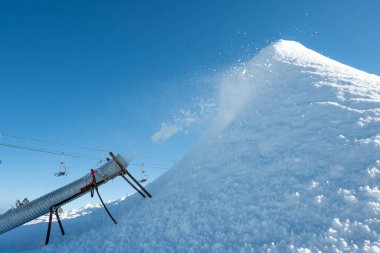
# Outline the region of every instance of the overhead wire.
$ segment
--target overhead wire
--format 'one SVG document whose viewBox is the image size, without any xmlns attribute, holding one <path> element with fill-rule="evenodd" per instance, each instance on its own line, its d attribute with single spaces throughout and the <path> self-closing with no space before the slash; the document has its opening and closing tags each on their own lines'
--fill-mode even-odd
<svg viewBox="0 0 380 253">
<path fill-rule="evenodd" d="M 44 140 L 44 139 L 30 137 L 12 134 L 6 132 L 0 131 L 0 137 L 3 136 L 11 138 L 24 140 L 49 144 L 58 145 L 62 147 L 71 147 L 81 149 L 94 151 L 101 152 L 103 157 L 104 155 L 104 151 L 106 151 L 102 148 L 97 148 L 80 145 L 72 144 L 65 143 L 48 140 Z M 140 158 L 144 159 L 153 160 L 171 163 L 175 163 L 176 161 L 175 160 L 171 160 L 154 157 L 148 156 L 137 156 Z"/>
<path fill-rule="evenodd" d="M 145 167 L 159 169 L 163 170 L 167 170 L 170 168 L 166 167 L 161 167 L 149 165 L 147 165 L 144 163 L 143 162 L 144 166 Z M 134 163 L 129 163 L 129 165 L 137 166 L 141 166 L 141 163 L 136 163 L 138 164 Z"/>
<path fill-rule="evenodd" d="M 177 161 L 174 160 L 170 160 L 158 158 L 147 156 L 141 156 L 137 155 L 137 157 L 150 160 L 155 160 L 160 161 L 173 163 Z"/>
<path fill-rule="evenodd" d="M 87 155 L 83 154 L 69 152 L 65 152 L 54 150 L 41 148 L 37 147 L 25 146 L 18 145 L 7 143 L 0 142 L 0 146 L 31 151 L 50 154 L 55 155 L 61 156 L 63 155 L 67 157 L 71 157 L 84 159 L 93 160 L 97 160 L 97 161 L 102 159 L 102 157 L 94 156 Z M 144 166 L 146 167 L 164 170 L 170 169 L 167 167 L 162 167 L 154 165 L 146 165 L 144 162 Z M 128 165 L 139 166 L 142 164 L 136 163 L 131 163 Z"/>
<path fill-rule="evenodd" d="M 100 158 L 101 157 L 92 156 L 76 153 L 66 152 L 53 150 L 40 148 L 36 147 L 26 146 L 17 145 L 13 144 L 5 143 L 0 142 L 0 146 L 3 146 L 13 148 L 26 150 L 38 152 L 51 154 L 58 155 L 62 155 L 70 157 L 80 158 L 84 159 L 99 160 Z"/>
<path fill-rule="evenodd" d="M 89 150 L 103 152 L 104 150 L 100 148 L 96 148 L 79 145 L 63 143 L 59 142 L 55 142 L 53 141 L 34 138 L 23 136 L 18 135 L 10 134 L 0 131 L 0 137 L 3 136 L 9 137 L 12 138 L 25 140 L 43 143 L 50 144 L 58 145 L 63 146 Z"/>
<path fill-rule="evenodd" d="M 91 147 L 80 145 L 71 144 L 35 138 L 12 134 L 0 131 L 0 137 L 4 136 L 7 137 L 17 139 L 30 141 L 43 143 L 48 144 L 58 145 L 61 147 L 69 147 L 100 152 L 102 153 L 102 157 L 84 154 L 72 152 L 67 152 L 37 147 L 19 145 L 7 143 L 0 142 L 0 146 L 18 149 L 33 151 L 37 152 L 50 154 L 76 158 L 92 160 L 100 160 L 104 159 L 104 149 Z M 171 163 L 175 163 L 175 161 L 148 156 L 138 156 L 139 158 L 164 162 Z M 144 163 L 144 167 L 166 170 L 171 166 L 166 167 L 162 167 L 161 164 L 151 164 L 151 165 Z M 134 163 L 129 164 L 135 166 L 139 166 L 142 164 Z"/>
</svg>

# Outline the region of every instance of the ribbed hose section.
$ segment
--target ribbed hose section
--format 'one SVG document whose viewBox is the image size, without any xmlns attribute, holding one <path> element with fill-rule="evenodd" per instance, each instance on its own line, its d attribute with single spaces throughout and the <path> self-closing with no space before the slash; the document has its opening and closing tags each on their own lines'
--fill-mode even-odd
<svg viewBox="0 0 380 253">
<path fill-rule="evenodd" d="M 20 226 L 41 216 L 49 213 L 51 207 L 81 192 L 82 188 L 92 183 L 92 177 L 90 173 L 77 180 L 43 196 L 17 208 L 0 215 L 0 234 L 1 234 Z M 115 174 L 120 172 L 120 168 L 115 161 L 111 160 L 95 170 L 96 181 L 99 182 L 104 180 L 106 181 Z M 128 163 L 119 155 L 117 155 L 117 159 L 127 168 Z"/>
</svg>

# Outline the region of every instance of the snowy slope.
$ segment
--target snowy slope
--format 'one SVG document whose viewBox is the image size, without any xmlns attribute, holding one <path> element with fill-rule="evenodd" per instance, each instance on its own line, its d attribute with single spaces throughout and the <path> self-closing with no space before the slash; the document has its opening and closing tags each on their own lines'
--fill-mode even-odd
<svg viewBox="0 0 380 253">
<path fill-rule="evenodd" d="M 214 123 L 190 152 L 167 173 L 149 186 L 154 196 L 152 200 L 144 200 L 136 195 L 123 201 L 117 202 L 110 208 L 120 224 L 113 226 L 102 209 L 97 209 L 91 214 L 64 221 L 67 235 L 62 239 L 55 223 L 51 243 L 48 247 L 42 247 L 46 227 L 40 224 L 25 226 L 0 236 L 0 252 L 17 252 L 29 249 L 35 252 L 272 252 L 380 252 L 380 246 L 380 132 L 380 77 L 357 70 L 334 61 L 291 41 L 279 41 L 263 50 L 248 63 L 225 74 L 220 88 L 219 111 Z M 17 247 L 12 243 L 19 236 Z"/>
</svg>

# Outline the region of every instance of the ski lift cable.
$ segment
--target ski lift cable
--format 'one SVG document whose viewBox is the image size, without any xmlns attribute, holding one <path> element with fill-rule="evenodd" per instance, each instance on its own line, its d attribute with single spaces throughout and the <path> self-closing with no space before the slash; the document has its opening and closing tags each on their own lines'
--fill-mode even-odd
<svg viewBox="0 0 380 253">
<path fill-rule="evenodd" d="M 167 170 L 170 168 L 166 167 L 162 167 L 154 166 L 146 165 L 144 162 L 144 167 L 159 169 L 163 170 Z M 129 163 L 129 165 L 136 166 L 141 166 L 141 163 Z"/>
<path fill-rule="evenodd" d="M 171 167 L 170 164 L 160 164 L 152 163 L 148 162 L 149 166 L 160 167 L 166 167 L 164 168 L 168 167 Z M 142 162 L 137 164 L 135 165 L 141 166 L 142 163 L 143 163 L 145 167 L 146 163 L 144 162 Z"/>
<path fill-rule="evenodd" d="M 103 152 L 104 150 L 100 148 L 96 148 L 79 145 L 63 143 L 46 140 L 28 137 L 10 134 L 0 131 L 0 136 L 4 136 L 12 138 L 20 139 L 25 140 L 37 142 L 49 144 L 59 145 L 61 146 L 70 147 L 88 150 Z"/>
<path fill-rule="evenodd" d="M 91 160 L 95 160 L 99 161 L 102 157 L 90 156 L 82 154 L 74 153 L 62 152 L 54 150 L 44 149 L 36 147 L 27 146 L 23 146 L 0 142 L 0 146 L 31 151 L 37 152 L 44 153 L 61 156 L 63 154 L 64 156 L 78 158 Z M 144 167 L 159 169 L 164 170 L 170 169 L 167 167 L 162 167 L 150 165 L 148 163 L 148 165 L 144 163 Z M 137 166 L 141 166 L 141 164 L 137 163 L 130 163 L 130 165 Z"/>
<path fill-rule="evenodd" d="M 170 163 L 174 163 L 177 161 L 173 160 L 170 160 L 158 158 L 147 156 L 135 156 L 137 157 L 150 160 L 154 160 L 166 162 Z"/>
<path fill-rule="evenodd" d="M 23 136 L 11 134 L 4 132 L 0 131 L 0 137 L 3 136 L 18 139 L 31 141 L 43 143 L 50 144 L 58 145 L 62 147 L 70 147 L 82 149 L 87 150 L 96 151 L 101 153 L 102 158 L 104 158 L 104 151 L 106 151 L 102 148 L 97 148 L 79 145 L 71 144 L 64 143 L 47 140 L 42 139 Z M 163 159 L 155 157 L 147 156 L 137 156 L 143 159 L 152 160 L 162 161 L 163 162 L 174 163 L 177 161 L 173 160 Z"/>
<path fill-rule="evenodd" d="M 36 147 L 27 146 L 23 146 L 0 142 L 0 146 L 8 147 L 13 148 L 26 150 L 44 153 L 52 154 L 61 156 L 62 154 L 66 156 L 71 157 L 86 159 L 93 160 L 98 160 L 101 158 L 99 157 L 86 155 L 84 154 L 75 153 L 67 152 L 62 152 L 54 150 L 38 148 Z"/>
</svg>

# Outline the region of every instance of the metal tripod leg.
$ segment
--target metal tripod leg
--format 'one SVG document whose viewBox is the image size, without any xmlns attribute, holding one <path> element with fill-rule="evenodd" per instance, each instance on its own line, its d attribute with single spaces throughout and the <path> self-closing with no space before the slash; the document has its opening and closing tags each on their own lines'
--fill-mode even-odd
<svg viewBox="0 0 380 253">
<path fill-rule="evenodd" d="M 149 198 L 152 198 L 151 194 L 134 178 L 127 170 L 126 173 L 139 187 L 140 187 Z"/>
<path fill-rule="evenodd" d="M 49 220 L 47 234 L 45 242 L 45 245 L 48 245 L 50 237 L 51 228 L 52 218 L 53 212 L 51 207 L 50 209 Z"/>
<path fill-rule="evenodd" d="M 60 219 L 58 213 L 58 209 L 56 209 L 55 212 L 56 217 L 61 231 L 62 235 L 65 235 L 65 233 Z"/>
<path fill-rule="evenodd" d="M 52 224 L 53 208 L 54 207 L 50 207 L 50 209 L 48 227 L 45 243 L 45 245 L 48 245 L 50 238 L 51 228 Z M 65 233 L 60 219 L 58 213 L 58 209 L 55 209 L 54 213 L 57 219 L 62 235 L 65 235 Z"/>
<path fill-rule="evenodd" d="M 120 175 L 126 180 L 124 181 L 128 181 L 126 182 L 137 191 L 141 196 L 145 198 L 146 196 L 135 186 L 123 175 Z"/>
<path fill-rule="evenodd" d="M 91 193 L 91 197 L 93 197 L 94 193 L 94 189 L 95 189 L 98 196 L 104 208 L 109 216 L 116 225 L 117 223 L 115 219 L 114 219 L 108 209 L 104 203 L 104 202 L 99 193 L 96 180 L 95 174 L 95 170 L 93 169 L 91 169 L 92 183 Z"/>
<path fill-rule="evenodd" d="M 109 153 L 112 158 L 117 164 L 121 169 L 122 171 L 123 172 L 128 175 L 139 188 L 150 198 L 152 198 L 152 195 L 136 180 L 129 172 L 125 167 L 116 157 L 111 151 L 110 153 Z M 127 179 L 125 178 L 127 177 L 123 176 L 124 179 Z"/>
<path fill-rule="evenodd" d="M 104 208 L 108 214 L 109 216 L 115 224 L 117 224 L 116 220 L 115 220 L 104 203 L 100 195 L 97 187 L 96 186 L 94 187 L 101 202 Z"/>
</svg>

